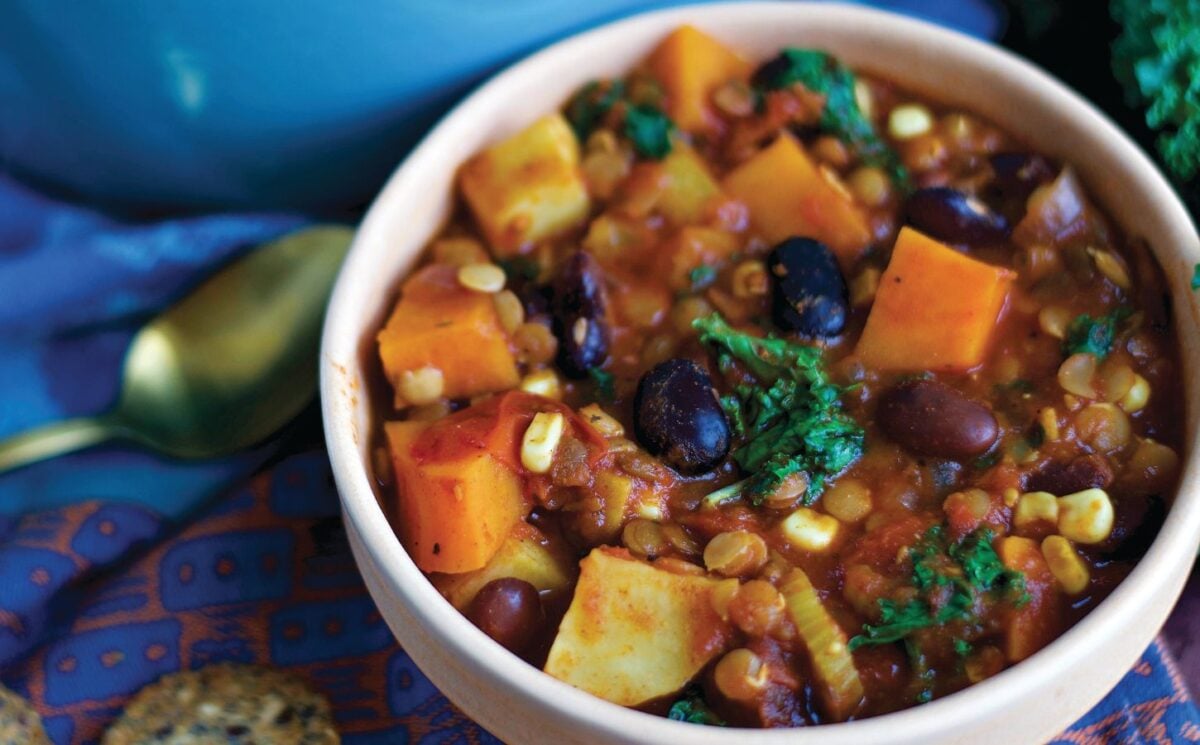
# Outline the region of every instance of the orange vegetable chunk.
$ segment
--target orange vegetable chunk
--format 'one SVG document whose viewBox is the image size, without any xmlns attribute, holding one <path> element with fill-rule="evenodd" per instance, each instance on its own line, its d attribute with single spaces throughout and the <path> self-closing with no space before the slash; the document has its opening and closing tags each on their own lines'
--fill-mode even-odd
<svg viewBox="0 0 1200 745">
<path fill-rule="evenodd" d="M 749 69 L 748 63 L 721 43 L 691 25 L 684 25 L 674 31 L 659 44 L 646 61 L 651 74 L 666 90 L 666 111 L 677 126 L 686 131 L 712 131 L 720 126 L 720 120 L 708 101 L 714 89 L 727 81 L 744 77 Z"/>
<path fill-rule="evenodd" d="M 1009 536 L 998 540 L 997 554 L 1008 569 L 1021 572 L 1024 576 L 1029 602 L 1008 612 L 1005 621 L 1005 654 L 1009 661 L 1015 663 L 1032 655 L 1058 636 L 1062 629 L 1062 599 L 1053 576 L 1036 541 L 1023 537 Z"/>
<path fill-rule="evenodd" d="M 887 370 L 967 371 L 982 363 L 987 352 L 992 332 L 1005 305 L 1010 286 L 1016 275 L 1010 270 L 974 260 L 906 226 L 899 233 L 890 263 L 881 277 L 876 297 L 857 347 L 857 353 L 864 365 Z"/>
<path fill-rule="evenodd" d="M 421 270 L 405 283 L 400 298 L 386 326 L 378 335 L 379 352 L 385 374 L 395 388 L 404 373 L 431 366 L 441 370 L 444 383 L 443 396 L 450 398 L 461 398 L 515 387 L 519 382 L 519 374 L 507 335 L 499 321 L 491 295 L 466 289 L 459 284 L 453 267 L 434 265 Z M 405 405 L 401 395 L 397 392 L 397 407 Z"/>
<path fill-rule="evenodd" d="M 522 474 L 516 462 L 519 439 L 534 413 L 525 400 L 541 400 L 528 394 L 516 392 L 467 409 L 433 423 L 417 421 L 386 422 L 384 429 L 389 443 L 398 493 L 397 525 L 403 544 L 419 567 L 426 572 L 463 573 L 485 567 L 527 511 Z"/>
<path fill-rule="evenodd" d="M 811 237 L 827 245 L 835 253 L 844 271 L 850 269 L 873 238 L 865 216 L 845 189 L 824 174 L 792 136 L 784 134 L 726 176 L 722 185 L 726 194 L 748 206 L 752 225 L 769 242 L 775 243 L 793 236 Z"/>
</svg>

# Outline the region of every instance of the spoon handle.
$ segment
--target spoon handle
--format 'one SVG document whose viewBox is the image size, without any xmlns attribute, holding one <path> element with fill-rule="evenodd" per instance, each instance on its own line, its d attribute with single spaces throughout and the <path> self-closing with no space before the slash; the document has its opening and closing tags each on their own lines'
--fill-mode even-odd
<svg viewBox="0 0 1200 745">
<path fill-rule="evenodd" d="M 117 436 L 121 432 L 112 422 L 103 418 L 82 417 L 54 422 L 32 429 L 0 441 L 0 474 L 41 460 L 85 448 Z"/>
</svg>

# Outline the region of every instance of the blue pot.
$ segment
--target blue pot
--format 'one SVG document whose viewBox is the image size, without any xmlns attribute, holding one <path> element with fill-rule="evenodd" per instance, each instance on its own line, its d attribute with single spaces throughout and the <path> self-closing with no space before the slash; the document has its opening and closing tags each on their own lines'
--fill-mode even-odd
<svg viewBox="0 0 1200 745">
<path fill-rule="evenodd" d="M 679 3 L 668 0 L 233 0 L 94 0 L 66 5 L 35 0 L 4 0 L 0 5 L 0 163 L 18 175 L 77 197 L 138 210 L 233 207 L 281 207 L 329 210 L 351 208 L 366 201 L 413 142 L 450 103 L 500 65 L 568 33 L 640 10 Z M 874 4 L 918 13 L 979 35 L 994 34 L 998 16 L 990 0 L 883 0 Z"/>
</svg>

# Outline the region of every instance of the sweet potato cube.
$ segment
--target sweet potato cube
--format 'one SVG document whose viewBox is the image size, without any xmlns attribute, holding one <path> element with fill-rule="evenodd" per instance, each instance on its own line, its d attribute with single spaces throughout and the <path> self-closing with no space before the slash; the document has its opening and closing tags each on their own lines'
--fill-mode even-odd
<svg viewBox="0 0 1200 745">
<path fill-rule="evenodd" d="M 704 264 L 715 269 L 723 265 L 739 247 L 739 241 L 733 234 L 712 228 L 689 226 L 679 230 L 658 248 L 657 272 L 674 290 L 686 290 L 692 286 L 691 272 Z"/>
<path fill-rule="evenodd" d="M 528 523 L 520 521 L 486 566 L 475 571 L 459 574 L 434 574 L 431 579 L 440 592 L 459 610 L 465 610 L 483 586 L 494 580 L 509 577 L 524 580 L 543 592 L 563 592 L 570 586 L 576 574 L 575 563 L 561 547 L 553 545 L 542 533 Z"/>
<path fill-rule="evenodd" d="M 385 431 L 390 449 L 398 492 L 397 528 L 403 544 L 419 568 L 427 572 L 461 573 L 477 570 L 487 565 L 524 515 L 526 508 L 520 475 L 496 455 L 483 448 L 464 448 L 457 452 L 439 453 L 437 458 L 417 451 L 421 439 L 441 423 L 402 421 L 385 423 Z"/>
<path fill-rule="evenodd" d="M 501 258 L 510 257 L 537 242 L 566 230 L 582 222 L 589 212 L 589 197 L 579 167 L 580 156 L 578 143 L 569 125 L 561 115 L 553 114 L 540 119 L 526 129 L 478 154 L 464 165 L 460 174 L 460 185 L 464 196 L 494 253 Z"/>
<path fill-rule="evenodd" d="M 384 329 L 378 335 L 379 352 L 385 374 L 397 390 L 397 407 L 407 405 L 399 391 L 399 381 L 405 373 L 431 366 L 440 370 L 443 377 L 443 395 L 450 398 L 461 398 L 515 387 L 519 381 L 519 374 L 508 336 L 501 325 L 491 295 L 465 289 L 455 280 L 453 268 L 435 265 L 422 270 L 405 284 L 400 299 Z"/>
<path fill-rule="evenodd" d="M 1054 578 L 1037 542 L 1025 537 L 1008 536 L 998 540 L 997 553 L 1006 568 L 1020 572 L 1025 576 L 1025 589 L 1029 596 L 1028 602 L 1008 612 L 1004 621 L 1005 637 L 1005 654 L 1009 661 L 1015 663 L 1032 655 L 1058 636 L 1062 629 L 1062 598 Z"/>
<path fill-rule="evenodd" d="M 646 61 L 651 74 L 666 90 L 666 111 L 677 126 L 686 131 L 711 131 L 721 124 L 709 101 L 714 89 L 727 81 L 744 77 L 749 71 L 748 63 L 719 42 L 692 26 L 686 25 L 675 30 L 660 43 Z"/>
<path fill-rule="evenodd" d="M 850 269 L 871 241 L 872 235 L 866 218 L 847 191 L 819 169 L 800 144 L 790 135 L 784 134 L 726 176 L 722 185 L 727 195 L 744 203 L 749 210 L 752 226 L 769 242 L 775 243 L 792 236 L 811 237 L 827 245 L 835 253 L 844 271 Z"/>
<path fill-rule="evenodd" d="M 581 573 L 572 602 L 560 626 L 545 666 L 546 673 L 602 698 L 626 706 L 634 706 L 678 692 L 729 644 L 732 629 L 713 611 L 710 596 L 717 581 L 704 576 L 674 573 L 633 558 L 626 550 L 601 547 L 593 550 L 580 564 Z"/>
<path fill-rule="evenodd" d="M 988 350 L 990 338 L 1005 304 L 1015 273 L 968 257 L 906 226 L 899 234 L 889 265 L 881 277 L 876 297 L 857 347 L 857 353 L 865 365 L 887 370 L 967 371 L 981 364 Z"/>
</svg>

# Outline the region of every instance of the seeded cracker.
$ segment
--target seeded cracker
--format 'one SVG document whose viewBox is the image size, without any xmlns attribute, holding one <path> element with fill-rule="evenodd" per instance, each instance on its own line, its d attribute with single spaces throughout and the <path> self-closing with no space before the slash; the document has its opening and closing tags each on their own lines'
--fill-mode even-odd
<svg viewBox="0 0 1200 745">
<path fill-rule="evenodd" d="M 0 685 L 0 745 L 50 745 L 42 724 L 41 718 L 28 701 Z"/>
<path fill-rule="evenodd" d="M 226 664 L 166 676 L 140 691 L 126 708 L 124 714 L 104 735 L 102 745 L 338 745 L 340 738 L 333 726 L 330 705 L 324 697 L 312 691 L 303 681 L 280 671 L 254 666 Z"/>
</svg>

